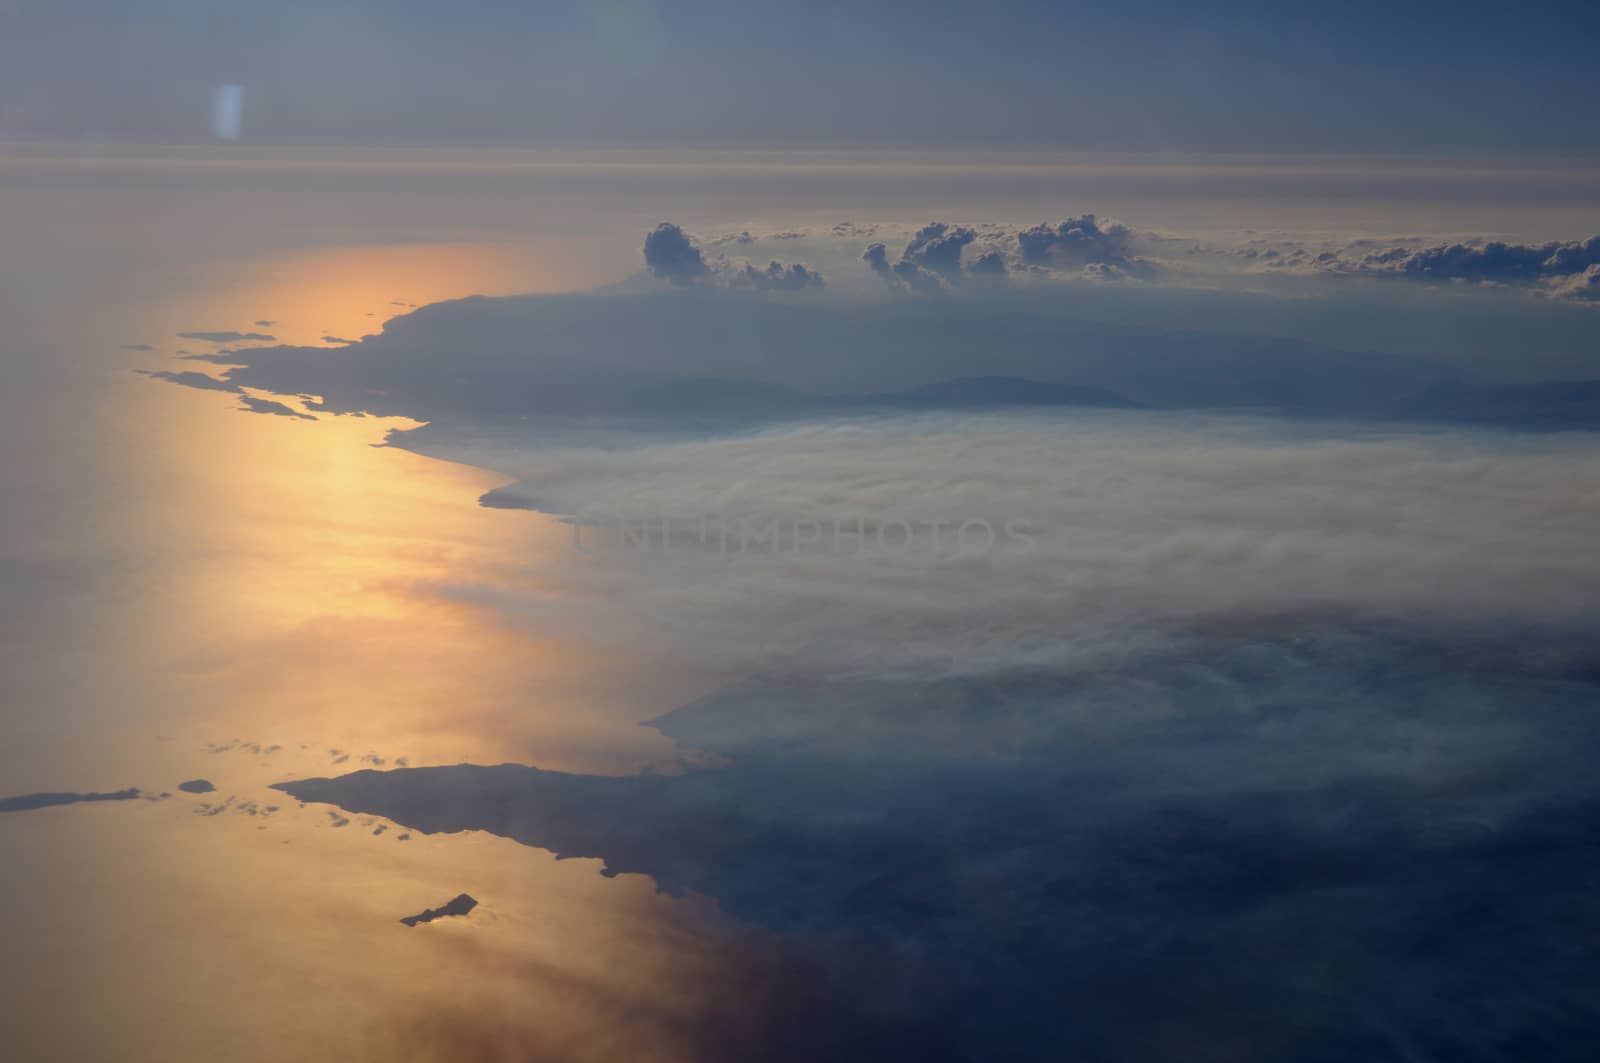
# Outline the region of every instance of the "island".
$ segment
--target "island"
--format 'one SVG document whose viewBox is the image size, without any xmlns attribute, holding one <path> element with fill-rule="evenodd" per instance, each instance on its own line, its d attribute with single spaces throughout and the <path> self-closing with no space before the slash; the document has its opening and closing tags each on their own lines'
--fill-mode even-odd
<svg viewBox="0 0 1600 1063">
<path fill-rule="evenodd" d="M 419 924 L 433 921 L 440 918 L 454 916 L 466 916 L 478 905 L 478 901 L 466 893 L 462 893 L 440 907 L 427 909 L 418 914 L 403 917 L 399 922 L 411 928 Z"/>
</svg>

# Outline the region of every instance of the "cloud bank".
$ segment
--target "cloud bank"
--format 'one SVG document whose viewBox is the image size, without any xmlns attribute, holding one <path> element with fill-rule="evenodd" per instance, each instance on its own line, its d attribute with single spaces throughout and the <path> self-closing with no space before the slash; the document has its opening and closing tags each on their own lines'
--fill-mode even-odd
<svg viewBox="0 0 1600 1063">
<path fill-rule="evenodd" d="M 1028 415 L 932 416 L 796 427 L 721 439 L 606 451 L 543 452 L 519 484 L 494 492 L 496 505 L 523 505 L 574 518 L 574 549 L 535 567 L 530 595 L 498 585 L 439 586 L 436 592 L 492 605 L 545 632 L 618 637 L 714 667 L 830 674 L 964 674 L 1063 668 L 1160 631 L 1275 622 L 1293 616 L 1376 617 L 1445 624 L 1460 616 L 1561 624 L 1583 616 L 1600 593 L 1600 491 L 1600 459 L 1586 442 L 1559 437 L 1504 449 L 1502 438 L 1471 433 L 1297 434 L 1271 422 L 1095 411 L 1064 418 Z M 597 529 L 670 523 L 671 540 L 620 548 Z M 780 549 L 750 540 L 779 521 Z M 1011 522 L 1027 531 L 1026 543 L 1004 533 Z M 692 522 L 710 520 L 709 538 Z"/>
</svg>

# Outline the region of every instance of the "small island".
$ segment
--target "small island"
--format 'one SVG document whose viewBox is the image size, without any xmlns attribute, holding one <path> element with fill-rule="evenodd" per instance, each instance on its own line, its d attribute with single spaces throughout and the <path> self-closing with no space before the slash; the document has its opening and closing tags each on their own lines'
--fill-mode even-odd
<svg viewBox="0 0 1600 1063">
<path fill-rule="evenodd" d="M 418 914 L 401 918 L 400 922 L 405 925 L 411 927 L 445 917 L 456 916 L 465 916 L 479 904 L 475 899 L 464 892 L 440 907 L 427 909 Z"/>
</svg>

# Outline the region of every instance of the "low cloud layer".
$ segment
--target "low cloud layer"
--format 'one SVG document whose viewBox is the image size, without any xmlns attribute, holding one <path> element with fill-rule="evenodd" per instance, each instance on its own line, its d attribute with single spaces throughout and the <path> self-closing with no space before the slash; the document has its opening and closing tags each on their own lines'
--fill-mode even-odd
<svg viewBox="0 0 1600 1063">
<path fill-rule="evenodd" d="M 1157 630 L 1273 622 L 1291 616 L 1381 617 L 1443 623 L 1465 615 L 1556 623 L 1582 616 L 1600 593 L 1600 492 L 1600 458 L 1583 442 L 1558 437 L 1505 450 L 1499 437 L 1468 434 L 1298 436 L 1268 421 L 1196 419 L 1167 423 L 1142 413 L 1095 412 L 1062 416 L 924 417 L 778 430 L 737 438 L 608 451 L 546 452 L 522 484 L 496 492 L 496 505 L 522 504 L 575 518 L 574 549 L 537 566 L 533 596 L 503 586 L 440 586 L 438 592 L 494 605 L 544 631 L 624 637 L 710 666 L 836 674 L 960 674 L 1068 667 Z M 605 529 L 651 521 L 674 538 L 618 548 Z M 778 521 L 780 546 L 742 544 Z"/>
</svg>

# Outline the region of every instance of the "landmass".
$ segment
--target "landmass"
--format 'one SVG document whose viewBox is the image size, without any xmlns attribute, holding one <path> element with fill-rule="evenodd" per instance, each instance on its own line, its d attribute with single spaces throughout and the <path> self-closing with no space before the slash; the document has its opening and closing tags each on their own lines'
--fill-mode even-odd
<svg viewBox="0 0 1600 1063">
<path fill-rule="evenodd" d="M 0 800 L 0 812 L 26 811 L 85 802 L 134 800 L 142 796 L 139 788 L 129 788 L 120 791 L 100 793 L 46 792 L 21 795 Z"/>
<path fill-rule="evenodd" d="M 463 917 L 469 914 L 479 903 L 476 899 L 463 892 L 440 907 L 427 909 L 420 913 L 402 918 L 400 922 L 407 926 L 411 927 L 445 917 L 459 916 Z"/>
</svg>

